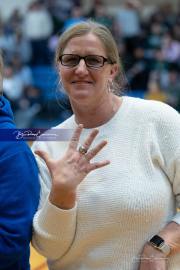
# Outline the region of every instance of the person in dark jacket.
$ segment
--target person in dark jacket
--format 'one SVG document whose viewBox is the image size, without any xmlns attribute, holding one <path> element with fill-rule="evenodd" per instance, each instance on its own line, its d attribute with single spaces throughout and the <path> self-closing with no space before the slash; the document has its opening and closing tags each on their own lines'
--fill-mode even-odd
<svg viewBox="0 0 180 270">
<path fill-rule="evenodd" d="M 32 230 L 32 220 L 38 206 L 39 198 L 39 191 L 38 170 L 36 162 L 32 153 L 26 141 L 1 141 L 0 142 L 0 269 L 5 270 L 30 270 L 29 258 L 30 252 L 29 244 L 31 240 Z M 6 132 L 6 129 L 11 129 L 15 130 L 17 129 L 13 120 L 13 114 L 8 100 L 0 93 L 0 133 Z M 1 87 L 2 85 L 2 60 L 0 55 L 0 75 Z"/>
</svg>

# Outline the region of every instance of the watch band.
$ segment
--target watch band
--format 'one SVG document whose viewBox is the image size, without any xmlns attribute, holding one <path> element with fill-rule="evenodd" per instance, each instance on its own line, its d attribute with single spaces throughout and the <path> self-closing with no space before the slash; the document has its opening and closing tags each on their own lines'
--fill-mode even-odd
<svg viewBox="0 0 180 270">
<path fill-rule="evenodd" d="M 158 248 L 165 254 L 163 255 L 168 256 L 170 253 L 170 249 L 166 242 L 164 240 L 164 244 L 160 247 Z"/>
<path fill-rule="evenodd" d="M 160 249 L 164 254 L 166 257 L 169 253 L 170 255 L 170 249 L 168 245 L 167 244 L 164 239 L 157 235 L 153 236 L 148 242 L 150 244 L 155 248 L 158 249 Z"/>
</svg>

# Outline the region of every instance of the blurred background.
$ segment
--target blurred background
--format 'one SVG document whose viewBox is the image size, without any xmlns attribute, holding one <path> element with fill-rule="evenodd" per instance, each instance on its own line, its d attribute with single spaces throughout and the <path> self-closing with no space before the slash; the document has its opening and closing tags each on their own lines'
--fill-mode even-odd
<svg viewBox="0 0 180 270">
<path fill-rule="evenodd" d="M 71 107 L 67 95 L 59 90 L 57 70 L 54 61 L 54 55 L 59 37 L 64 30 L 75 23 L 91 18 L 95 21 L 103 24 L 109 28 L 117 44 L 119 55 L 124 67 L 126 79 L 126 84 L 124 94 L 141 98 L 158 100 L 168 104 L 180 112 L 180 0 L 75 0 L 0 0 L 0 47 L 4 61 L 3 88 L 3 94 L 10 101 L 14 115 L 15 121 L 18 128 L 48 128 L 58 125 L 72 114 Z M 31 263 L 33 270 L 39 270 L 46 269 L 45 260 L 32 249 Z"/>
<path fill-rule="evenodd" d="M 91 18 L 107 26 L 113 35 L 118 47 L 119 55 L 123 64 L 126 76 L 127 82 L 125 94 L 132 96 L 149 99 L 155 99 L 167 103 L 171 106 L 180 111 L 180 7 L 180 0 L 174 0 L 94 0 L 90 1 L 86 0 L 41 0 L 37 1 L 31 0 L 0 0 L 0 49 L 2 50 L 4 63 L 4 74 L 3 93 L 11 103 L 17 127 L 22 128 L 48 128 L 56 125 L 62 122 L 72 114 L 71 107 L 65 93 L 60 91 L 58 87 L 58 81 L 57 70 L 54 64 L 54 55 L 59 37 L 64 30 L 73 24 Z"/>
</svg>

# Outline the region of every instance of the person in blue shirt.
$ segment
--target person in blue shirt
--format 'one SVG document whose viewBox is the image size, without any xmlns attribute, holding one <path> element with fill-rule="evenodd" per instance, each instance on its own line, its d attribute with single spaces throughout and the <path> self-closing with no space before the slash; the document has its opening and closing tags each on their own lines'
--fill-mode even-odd
<svg viewBox="0 0 180 270">
<path fill-rule="evenodd" d="M 29 244 L 31 240 L 32 230 L 32 220 L 38 206 L 39 198 L 39 192 L 38 169 L 35 159 L 26 141 L 0 141 L 0 269 L 7 270 L 26 270 L 30 269 L 29 259 L 30 251 Z M 13 119 L 13 114 L 8 100 L 0 93 L 0 133 L 5 129 L 16 129 Z M 2 88 L 2 59 L 0 55 L 0 74 L 1 90 Z"/>
</svg>

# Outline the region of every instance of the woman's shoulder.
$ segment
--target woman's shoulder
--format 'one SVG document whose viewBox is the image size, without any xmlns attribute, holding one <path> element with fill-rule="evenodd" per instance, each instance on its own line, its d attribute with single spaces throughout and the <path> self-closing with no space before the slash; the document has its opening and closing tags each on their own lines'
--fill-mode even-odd
<svg viewBox="0 0 180 270">
<path fill-rule="evenodd" d="M 136 98 L 131 97 L 127 97 L 127 98 L 131 104 L 131 113 L 139 115 L 144 123 L 149 124 L 147 123 L 152 123 L 156 125 L 169 125 L 167 124 L 176 125 L 180 125 L 180 116 L 178 112 L 173 108 L 167 104 L 164 103 L 159 101 L 151 100 L 147 100 Z"/>
<path fill-rule="evenodd" d="M 152 115 L 156 114 L 165 115 L 173 114 L 179 115 L 177 111 L 173 108 L 167 104 L 160 101 L 152 100 L 147 100 L 138 98 L 130 97 L 124 97 L 130 102 L 132 106 L 131 107 L 132 109 L 141 111 L 145 114 Z"/>
</svg>

